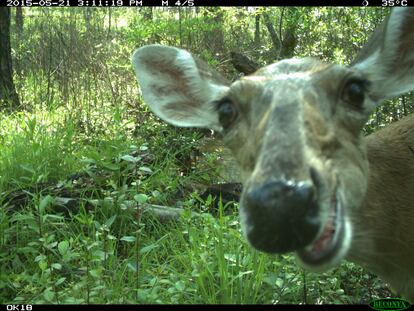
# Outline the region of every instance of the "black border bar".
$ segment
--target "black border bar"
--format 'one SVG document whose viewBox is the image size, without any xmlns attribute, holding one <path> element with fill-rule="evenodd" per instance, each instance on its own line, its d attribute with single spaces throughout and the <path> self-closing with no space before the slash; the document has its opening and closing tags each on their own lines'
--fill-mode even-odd
<svg viewBox="0 0 414 311">
<path fill-rule="evenodd" d="M 78 7 L 136 7 L 147 6 L 170 7 L 184 7 L 207 6 L 334 6 L 346 6 L 369 7 L 399 7 L 412 6 L 413 0 L 0 0 L 0 6 L 17 7 L 21 6 L 26 7 L 67 7 L 71 6 Z"/>
<path fill-rule="evenodd" d="M 71 311 L 75 309 L 79 311 L 84 310 L 97 310 L 101 311 L 124 310 L 134 311 L 153 310 L 171 310 L 175 311 L 178 310 L 182 311 L 191 310 L 195 310 L 195 307 L 198 311 L 207 310 L 218 307 L 215 305 L 166 305 L 149 305 L 145 304 L 127 305 L 66 305 L 63 304 L 59 305 L 38 305 L 18 304 L 14 305 L 10 304 L 11 305 L 0 305 L 0 311 L 47 311 L 66 310 Z M 286 310 L 312 310 L 316 309 L 333 311 L 338 310 L 355 310 L 355 305 L 350 304 L 346 305 L 342 304 L 332 305 L 334 304 L 316 305 L 287 305 L 283 304 L 271 305 L 222 305 L 227 309 L 238 311 L 251 309 L 255 311 L 262 310 L 270 310 L 275 311 Z M 364 310 L 373 310 L 367 305 L 359 304 L 356 308 Z"/>
</svg>

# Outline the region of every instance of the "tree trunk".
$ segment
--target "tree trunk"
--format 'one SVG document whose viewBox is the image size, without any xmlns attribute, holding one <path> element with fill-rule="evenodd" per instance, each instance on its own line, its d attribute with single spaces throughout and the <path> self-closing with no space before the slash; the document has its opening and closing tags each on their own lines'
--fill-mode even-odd
<svg viewBox="0 0 414 311">
<path fill-rule="evenodd" d="M 179 45 L 182 49 L 183 46 L 182 33 L 182 12 L 180 7 L 176 8 L 178 9 L 179 23 Z"/>
<path fill-rule="evenodd" d="M 255 16 L 255 28 L 254 41 L 254 45 L 257 47 L 259 47 L 261 43 L 260 36 L 260 16 L 261 15 L 257 14 Z"/>
<path fill-rule="evenodd" d="M 288 17 L 283 16 L 285 11 L 282 7 L 281 14 L 279 20 L 279 36 L 274 27 L 270 17 L 267 13 L 263 14 L 265 24 L 268 30 L 273 44 L 273 48 L 277 55 L 279 59 L 291 58 L 293 56 L 296 45 L 296 30 L 297 24 L 292 22 L 290 20 L 295 13 L 294 9 L 289 9 L 288 13 Z M 285 19 L 287 21 L 284 32 L 282 30 L 282 25 Z"/>
<path fill-rule="evenodd" d="M 273 49 L 276 53 L 279 56 L 282 43 L 281 45 L 281 40 L 277 34 L 269 15 L 266 13 L 263 14 L 264 20 L 264 22 L 269 33 L 272 42 L 273 48 Z"/>
<path fill-rule="evenodd" d="M 296 29 L 296 25 L 289 25 L 285 30 L 282 42 L 282 48 L 280 54 L 281 59 L 290 58 L 294 56 L 294 50 L 296 46 L 296 33 L 295 35 Z"/>
<path fill-rule="evenodd" d="M 281 40 L 280 59 L 290 58 L 294 56 L 294 50 L 296 46 L 296 36 L 297 20 L 296 16 L 297 10 L 296 8 L 289 8 L 287 11 L 286 8 L 282 8 L 279 23 L 279 36 Z M 283 34 L 282 33 L 282 28 L 284 28 Z M 284 22 L 285 27 L 282 26 Z M 286 11 L 286 17 L 285 13 Z M 294 20 L 294 22 L 291 21 Z"/>
<path fill-rule="evenodd" d="M 86 29 L 88 32 L 91 31 L 91 20 L 92 12 L 91 8 L 87 7 L 86 9 L 85 7 L 83 12 L 86 28 Z"/>
<path fill-rule="evenodd" d="M 205 22 L 211 26 L 213 26 L 211 30 L 204 32 L 204 43 L 207 48 L 214 54 L 218 54 L 223 57 L 225 44 L 224 43 L 223 24 L 224 12 L 222 8 L 218 7 L 203 7 Z"/>
<path fill-rule="evenodd" d="M 16 45 L 19 47 L 22 41 L 23 33 L 24 26 L 23 28 L 24 21 L 23 18 L 23 11 L 22 7 L 16 7 L 15 15 L 15 19 L 17 38 Z M 14 64 L 14 68 L 15 72 L 20 76 L 21 72 L 20 60 L 18 59 L 17 58 Z"/>
<path fill-rule="evenodd" d="M 253 61 L 249 58 L 241 53 L 236 51 L 233 51 L 230 53 L 231 57 L 231 62 L 235 69 L 242 73 L 246 75 L 249 75 L 253 73 L 260 68 L 259 64 Z"/>
<path fill-rule="evenodd" d="M 141 8 L 143 9 L 143 19 L 150 22 L 153 21 L 153 7 L 145 7 Z"/>
<path fill-rule="evenodd" d="M 112 18 L 112 11 L 110 6 L 108 9 L 108 15 L 109 13 L 108 20 L 108 24 L 107 39 L 110 39 L 111 30 Z"/>
<path fill-rule="evenodd" d="M 22 7 L 16 7 L 16 13 L 15 17 L 16 27 L 17 34 L 19 38 L 20 40 L 20 38 L 23 33 L 23 14 Z"/>
<path fill-rule="evenodd" d="M 10 35 L 10 7 L 0 7 L 0 109 L 9 108 L 10 110 L 14 110 L 20 106 L 20 101 L 13 82 L 12 60 L 11 56 Z"/>
</svg>

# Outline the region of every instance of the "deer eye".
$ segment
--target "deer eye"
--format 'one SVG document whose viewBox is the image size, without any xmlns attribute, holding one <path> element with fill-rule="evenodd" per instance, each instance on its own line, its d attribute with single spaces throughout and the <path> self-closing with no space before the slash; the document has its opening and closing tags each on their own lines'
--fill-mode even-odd
<svg viewBox="0 0 414 311">
<path fill-rule="evenodd" d="M 361 109 L 362 109 L 365 97 L 367 83 L 365 80 L 361 80 L 353 79 L 348 82 L 343 89 L 342 94 L 342 99 L 349 104 L 356 108 Z"/>
<path fill-rule="evenodd" d="M 237 118 L 238 114 L 238 110 L 235 104 L 229 99 L 224 99 L 218 103 L 217 108 L 219 119 L 220 124 L 222 125 L 224 129 L 228 129 L 233 123 Z"/>
</svg>

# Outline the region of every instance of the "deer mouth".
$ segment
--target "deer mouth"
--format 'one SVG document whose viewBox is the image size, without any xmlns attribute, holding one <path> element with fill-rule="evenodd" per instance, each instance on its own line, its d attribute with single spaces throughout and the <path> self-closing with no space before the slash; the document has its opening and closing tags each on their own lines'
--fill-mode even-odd
<svg viewBox="0 0 414 311">
<path fill-rule="evenodd" d="M 327 219 L 324 224 L 320 234 L 318 236 L 312 243 L 301 250 L 297 251 L 298 258 L 304 266 L 311 270 L 318 271 L 326 270 L 337 264 L 346 254 L 349 248 L 351 231 L 349 222 L 346 217 L 342 202 L 339 198 L 338 191 L 335 191 L 330 203 Z"/>
</svg>

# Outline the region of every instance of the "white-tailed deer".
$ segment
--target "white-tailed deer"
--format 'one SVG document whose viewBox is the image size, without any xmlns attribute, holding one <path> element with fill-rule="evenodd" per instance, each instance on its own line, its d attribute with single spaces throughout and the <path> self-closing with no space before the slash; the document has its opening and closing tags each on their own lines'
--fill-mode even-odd
<svg viewBox="0 0 414 311">
<path fill-rule="evenodd" d="M 270 253 L 281 253 L 295 251 L 302 265 L 312 270 L 323 271 L 336 265 L 344 258 L 348 258 L 379 275 L 399 292 L 414 302 L 414 114 L 366 138 L 360 133 L 370 114 L 381 101 L 414 89 L 414 9 L 400 8 L 392 11 L 352 66 L 346 68 L 312 59 L 287 59 L 265 67 L 252 74 L 232 83 L 208 68 L 206 64 L 184 50 L 160 45 L 151 45 L 140 48 L 134 53 L 132 61 L 145 101 L 161 119 L 178 126 L 211 128 L 221 133 L 225 144 L 231 149 L 243 172 L 245 186 L 239 203 L 243 229 L 249 243 L 258 250 Z"/>
</svg>

